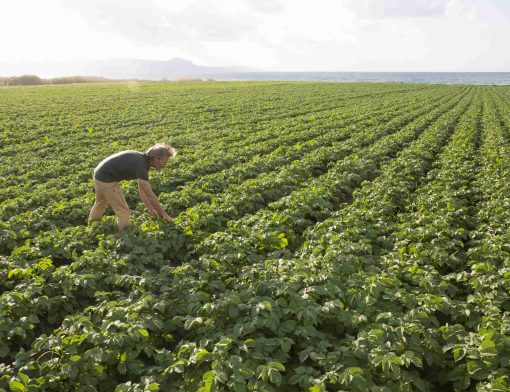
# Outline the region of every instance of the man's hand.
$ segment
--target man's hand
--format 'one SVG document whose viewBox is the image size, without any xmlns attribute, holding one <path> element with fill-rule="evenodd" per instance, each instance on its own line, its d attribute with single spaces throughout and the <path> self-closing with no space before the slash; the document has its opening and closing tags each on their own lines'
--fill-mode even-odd
<svg viewBox="0 0 510 392">
<path fill-rule="evenodd" d="M 163 219 L 169 221 L 173 219 L 165 211 L 163 207 L 154 193 L 151 187 L 149 182 L 138 178 L 138 187 L 140 196 L 151 216 L 157 219 Z"/>
</svg>

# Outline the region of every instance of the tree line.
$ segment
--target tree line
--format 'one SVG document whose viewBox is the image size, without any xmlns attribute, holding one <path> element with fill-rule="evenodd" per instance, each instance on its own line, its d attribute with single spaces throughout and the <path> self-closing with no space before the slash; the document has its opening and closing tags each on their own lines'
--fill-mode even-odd
<svg viewBox="0 0 510 392">
<path fill-rule="evenodd" d="M 87 76 L 73 76 L 59 77 L 48 79 L 44 79 L 39 77 L 35 75 L 23 75 L 19 76 L 5 77 L 0 77 L 0 86 L 20 86 L 33 85 L 56 84 L 86 83 L 107 82 L 111 80 L 101 77 Z"/>
</svg>

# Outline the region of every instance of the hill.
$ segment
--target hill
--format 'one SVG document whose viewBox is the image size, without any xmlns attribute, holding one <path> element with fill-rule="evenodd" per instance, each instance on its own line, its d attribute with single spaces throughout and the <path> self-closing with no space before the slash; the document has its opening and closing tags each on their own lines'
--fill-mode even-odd
<svg viewBox="0 0 510 392">
<path fill-rule="evenodd" d="M 48 78 L 66 75 L 92 75 L 98 77 L 114 79 L 142 79 L 147 80 L 176 79 L 185 77 L 204 78 L 212 78 L 216 75 L 231 73 L 248 72 L 254 70 L 247 67 L 216 67 L 197 65 L 188 60 L 180 58 L 174 58 L 170 60 L 117 59 L 109 60 L 87 61 L 45 62 L 0 63 L 0 75 L 14 75 L 33 74 Z"/>
</svg>

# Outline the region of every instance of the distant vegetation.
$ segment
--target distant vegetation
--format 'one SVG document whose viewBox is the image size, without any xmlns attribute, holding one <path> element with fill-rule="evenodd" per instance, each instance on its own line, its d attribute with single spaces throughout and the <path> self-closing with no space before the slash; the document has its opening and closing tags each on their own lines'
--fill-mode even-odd
<svg viewBox="0 0 510 392">
<path fill-rule="evenodd" d="M 87 83 L 107 82 L 112 80 L 101 77 L 87 76 L 74 76 L 60 77 L 48 79 L 43 79 L 35 75 L 20 75 L 22 76 L 4 77 L 0 77 L 0 86 L 13 86 L 32 85 L 55 84 Z"/>
</svg>

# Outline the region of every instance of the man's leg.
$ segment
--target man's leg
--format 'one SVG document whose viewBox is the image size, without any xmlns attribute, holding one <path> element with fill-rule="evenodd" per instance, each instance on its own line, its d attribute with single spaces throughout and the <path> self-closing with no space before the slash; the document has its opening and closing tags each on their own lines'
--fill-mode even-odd
<svg viewBox="0 0 510 392">
<path fill-rule="evenodd" d="M 126 201 L 125 197 L 121 188 L 118 183 L 115 183 L 115 186 L 113 186 L 106 196 L 107 199 L 118 219 L 118 228 L 119 232 L 122 232 L 131 225 L 130 216 L 130 211 Z"/>
<path fill-rule="evenodd" d="M 103 215 L 105 211 L 108 206 L 108 202 L 103 192 L 100 184 L 95 180 L 95 202 L 90 212 L 88 220 L 89 222 L 94 221 L 99 221 Z"/>
</svg>

